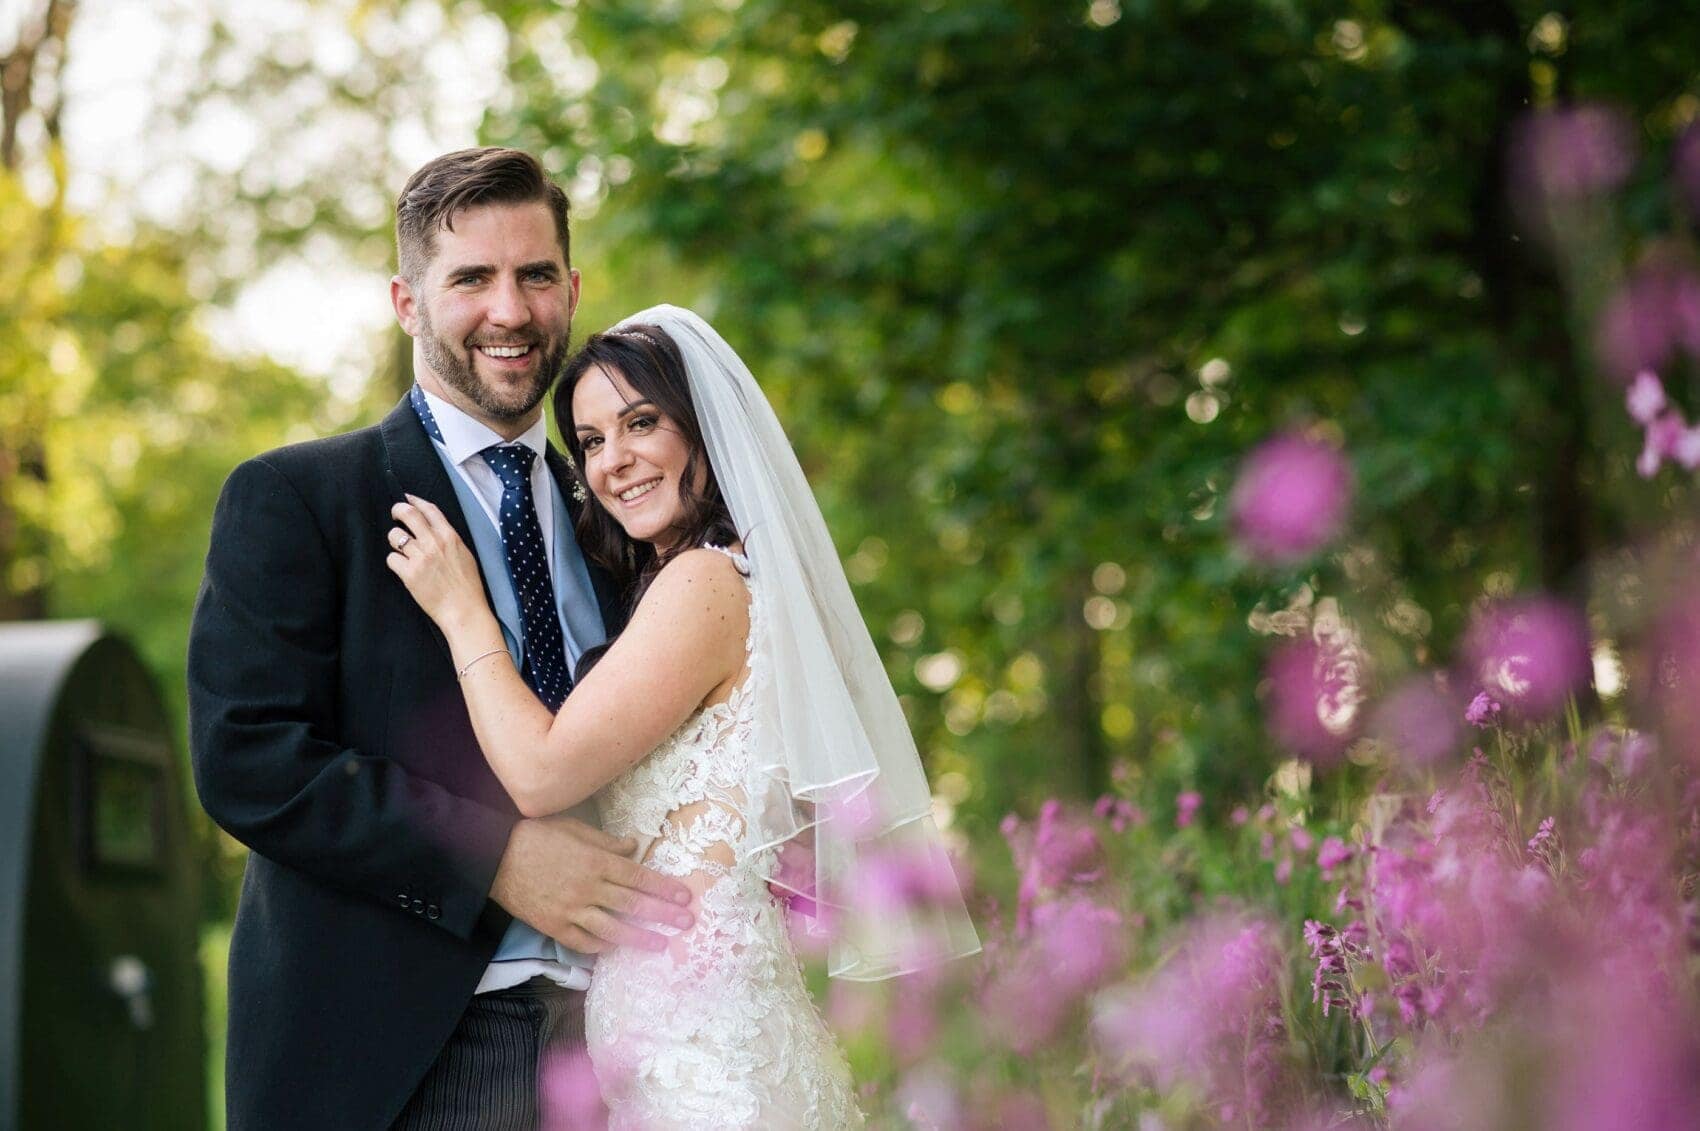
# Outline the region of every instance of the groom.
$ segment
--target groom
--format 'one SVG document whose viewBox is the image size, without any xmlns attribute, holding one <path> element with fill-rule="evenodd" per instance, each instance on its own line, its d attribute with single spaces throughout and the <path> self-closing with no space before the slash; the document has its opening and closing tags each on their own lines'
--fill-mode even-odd
<svg viewBox="0 0 1700 1131">
<path fill-rule="evenodd" d="M 533 157 L 510 149 L 474 149 L 441 156 L 414 173 L 397 202 L 398 275 L 390 282 L 396 315 L 413 342 L 414 389 L 377 427 L 269 452 L 236 468 L 217 506 L 189 649 L 191 748 L 197 790 L 213 819 L 251 849 L 230 949 L 227 1105 L 230 1129 L 534 1128 L 540 1064 L 581 1045 L 589 955 L 613 945 L 660 946 L 662 939 L 632 921 L 689 926 L 687 889 L 628 860 L 636 845 L 600 833 L 590 813 L 521 820 L 480 756 L 444 640 L 384 565 L 390 506 L 408 492 L 436 501 L 477 555 L 514 664 L 552 708 L 570 691 L 573 661 L 618 628 L 623 614 L 612 580 L 580 553 L 572 534 L 576 507 L 568 464 L 547 444 L 540 403 L 563 362 L 580 283 L 570 264 L 566 198 Z"/>
</svg>

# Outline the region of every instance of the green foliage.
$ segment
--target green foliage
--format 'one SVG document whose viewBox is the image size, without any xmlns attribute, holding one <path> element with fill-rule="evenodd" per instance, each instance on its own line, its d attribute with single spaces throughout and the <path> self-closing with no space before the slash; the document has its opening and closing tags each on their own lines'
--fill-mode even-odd
<svg viewBox="0 0 1700 1131">
<path fill-rule="evenodd" d="M 1587 378 L 1586 316 L 1567 318 L 1552 269 L 1520 241 L 1505 204 L 1505 142 L 1526 107 L 1563 96 L 1624 100 L 1645 122 L 1646 174 L 1615 223 L 1657 235 L 1662 149 L 1693 109 L 1694 53 L 1662 10 L 1592 8 L 1551 19 L 1542 5 L 1331 5 L 1254 1 L 1044 4 L 1006 0 L 603 3 L 567 8 L 534 0 L 435 5 L 418 0 L 386 15 L 357 4 L 345 23 L 368 69 L 315 78 L 302 60 L 257 58 L 231 33 L 209 39 L 203 69 L 221 77 L 196 97 L 285 101 L 349 124 L 308 184 L 258 168 L 206 177 L 204 197 L 236 210 L 228 224 L 211 208 L 197 238 L 251 231 L 259 246 L 323 255 L 304 234 L 335 235 L 363 262 L 387 237 L 366 203 L 403 175 L 391 145 L 361 163 L 340 156 L 410 117 L 437 120 L 424 52 L 395 29 L 417 26 L 465 36 L 493 17 L 508 38 L 481 140 L 532 148 L 573 188 L 586 297 L 579 324 L 592 329 L 655 300 L 688 303 L 716 322 L 763 380 L 809 471 L 935 776 L 955 773 L 963 826 L 983 836 L 997 816 L 1057 788 L 1084 797 L 1103 789 L 1118 758 L 1153 765 L 1176 782 L 1243 792 L 1261 780 L 1270 755 L 1253 697 L 1263 653 L 1247 614 L 1329 594 L 1363 625 L 1383 624 L 1417 663 L 1443 662 L 1483 588 L 1581 588 L 1588 546 L 1651 517 L 1628 491 L 1629 461 L 1588 433 L 1618 427 L 1610 393 Z M 1248 568 L 1222 537 L 1236 461 L 1251 443 L 1287 425 L 1339 436 L 1354 460 L 1360 492 L 1352 543 L 1332 558 L 1278 573 Z M 287 152 L 292 128 L 254 107 L 263 129 Z"/>
<path fill-rule="evenodd" d="M 184 670 L 189 620 L 204 560 L 213 505 L 226 474 L 239 460 L 290 439 L 304 439 L 341 426 L 315 383 L 264 361 L 235 359 L 218 349 L 196 325 L 201 299 L 191 290 L 180 244 L 164 233 L 145 233 L 124 246 L 103 243 L 81 220 L 31 202 L 8 176 L 0 181 L 0 292 L 8 296 L 0 324 L 0 434 L 13 442 L 7 453 L 25 452 L 33 473 L 0 475 L 0 513 L 14 516 L 17 531 L 7 579 L 12 589 L 45 588 L 47 616 L 99 618 L 138 646 L 179 721 L 184 717 Z M 208 828 L 206 860 L 214 881 L 205 885 L 213 916 L 228 913 L 237 859 L 214 843 Z"/>
<path fill-rule="evenodd" d="M 933 773 L 971 836 L 1054 791 L 1090 798 L 1127 762 L 1163 785 L 1230 795 L 1257 789 L 1272 758 L 1255 697 L 1264 648 L 1247 617 L 1333 596 L 1366 632 L 1384 683 L 1412 664 L 1442 664 L 1484 588 L 1583 587 L 1586 548 L 1686 499 L 1633 496 L 1614 394 L 1588 379 L 1587 313 L 1567 316 L 1552 268 L 1518 239 L 1503 196 L 1507 134 L 1527 106 L 1574 96 L 1622 101 L 1643 126 L 1644 169 L 1611 221 L 1637 240 L 1661 236 L 1664 147 L 1694 111 L 1697 58 L 1679 17 L 1653 5 L 1584 6 L 1559 19 L 1537 4 L 1325 5 L 1303 0 L 1099 0 L 1095 3 L 711 0 L 413 2 L 398 6 L 304 4 L 344 27 L 362 66 L 325 71 L 298 47 L 266 52 L 223 25 L 208 37 L 180 123 L 208 105 L 236 106 L 263 131 L 252 163 L 201 177 L 189 235 L 106 249 L 58 211 L 4 197 L 5 344 L 0 419 L 7 435 L 50 435 L 50 475 L 5 478 L 6 501 L 23 523 L 9 571 L 50 583 L 55 613 L 99 613 L 131 631 L 174 689 L 210 501 L 224 467 L 273 441 L 340 427 L 311 385 L 269 366 L 226 360 L 193 330 L 195 310 L 258 268 L 254 249 L 388 265 L 385 200 L 405 173 L 393 136 L 404 123 L 449 121 L 415 28 L 452 40 L 495 20 L 508 37 L 481 136 L 538 151 L 574 192 L 588 329 L 656 300 L 689 303 L 721 326 L 769 390 L 809 472 Z M 1282 426 L 1307 426 L 1343 440 L 1359 481 L 1352 540 L 1327 558 L 1283 572 L 1252 568 L 1228 547 L 1225 498 L 1246 447 Z M 300 121 L 325 121 L 326 145 L 295 168 Z"/>
<path fill-rule="evenodd" d="M 1612 513 L 1623 461 L 1598 466 L 1571 442 L 1601 400 L 1549 346 L 1565 333 L 1556 288 L 1538 264 L 1523 263 L 1501 201 L 1506 133 L 1554 66 L 1577 88 L 1630 97 L 1661 113 L 1692 78 L 1694 59 L 1680 52 L 1624 90 L 1616 61 L 1585 52 L 1553 60 L 1528 32 L 1539 11 L 1231 2 L 1127 4 L 681 3 L 608 3 L 577 11 L 572 40 L 599 66 L 594 88 L 562 91 L 546 49 L 553 5 L 490 4 L 511 30 L 514 95 L 486 118 L 485 139 L 542 149 L 599 187 L 594 240 L 609 248 L 596 315 L 663 300 L 692 303 L 721 327 L 770 390 L 820 494 L 935 771 L 972 770 L 971 827 L 1054 785 L 1084 795 L 1103 788 L 1113 759 L 1157 760 L 1182 779 L 1242 790 L 1256 783 L 1268 758 L 1252 699 L 1260 648 L 1242 626 L 1260 599 L 1279 607 L 1303 584 L 1350 599 L 1357 582 L 1339 559 L 1282 577 L 1249 570 L 1222 542 L 1223 500 L 1239 453 L 1278 426 L 1318 423 L 1344 438 L 1360 475 L 1359 537 L 1344 561 L 1378 583 L 1363 620 L 1399 619 L 1429 659 L 1447 654 L 1480 587 L 1496 573 L 1517 586 L 1575 583 L 1580 561 L 1557 520 L 1580 494 L 1585 527 Z M 916 662 L 947 649 L 960 659 L 961 677 L 942 691 L 919 679 Z M 1578 14 L 1576 36 L 1629 34 L 1630 17 Z"/>
</svg>

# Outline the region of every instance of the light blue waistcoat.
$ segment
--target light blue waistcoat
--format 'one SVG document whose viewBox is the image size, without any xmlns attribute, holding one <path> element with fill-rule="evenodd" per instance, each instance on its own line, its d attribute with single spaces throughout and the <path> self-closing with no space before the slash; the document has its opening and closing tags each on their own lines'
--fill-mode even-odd
<svg viewBox="0 0 1700 1131">
<path fill-rule="evenodd" d="M 584 651 L 605 641 L 606 634 L 585 560 L 576 542 L 564 502 L 552 475 L 547 475 L 553 525 L 552 582 L 570 668 Z M 447 471 L 473 539 L 473 545 L 516 670 L 524 664 L 524 644 L 518 603 L 508 574 L 500 535 L 473 491 L 439 446 L 432 444 Z M 591 966 L 593 959 L 563 946 L 516 918 L 506 932 L 493 961 L 535 958 L 553 960 L 569 966 Z M 593 800 L 588 799 L 569 811 L 570 815 L 593 825 L 600 824 Z"/>
</svg>

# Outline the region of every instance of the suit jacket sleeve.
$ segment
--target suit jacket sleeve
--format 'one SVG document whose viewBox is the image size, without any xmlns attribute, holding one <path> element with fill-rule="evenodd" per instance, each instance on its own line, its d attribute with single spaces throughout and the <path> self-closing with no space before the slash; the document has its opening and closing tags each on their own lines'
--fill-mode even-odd
<svg viewBox="0 0 1700 1131">
<path fill-rule="evenodd" d="M 482 915 L 514 818 L 419 778 L 392 760 L 364 753 L 339 742 L 340 582 L 334 557 L 310 509 L 289 479 L 262 457 L 239 466 L 227 482 L 216 509 L 205 577 L 197 600 L 189 650 L 188 683 L 193 771 L 201 802 L 219 825 L 254 852 L 327 883 L 403 908 L 417 896 L 431 901 L 442 913 L 430 921 L 465 939 Z"/>
</svg>

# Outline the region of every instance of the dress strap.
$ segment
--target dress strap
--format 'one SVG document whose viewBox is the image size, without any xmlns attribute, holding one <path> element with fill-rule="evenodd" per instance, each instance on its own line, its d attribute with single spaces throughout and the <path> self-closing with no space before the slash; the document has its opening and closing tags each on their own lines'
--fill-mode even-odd
<svg viewBox="0 0 1700 1131">
<path fill-rule="evenodd" d="M 715 545 L 711 543 L 704 543 L 702 548 L 713 550 L 729 557 L 747 575 L 749 568 L 749 561 L 746 555 L 736 552 L 727 547 Z"/>
</svg>

